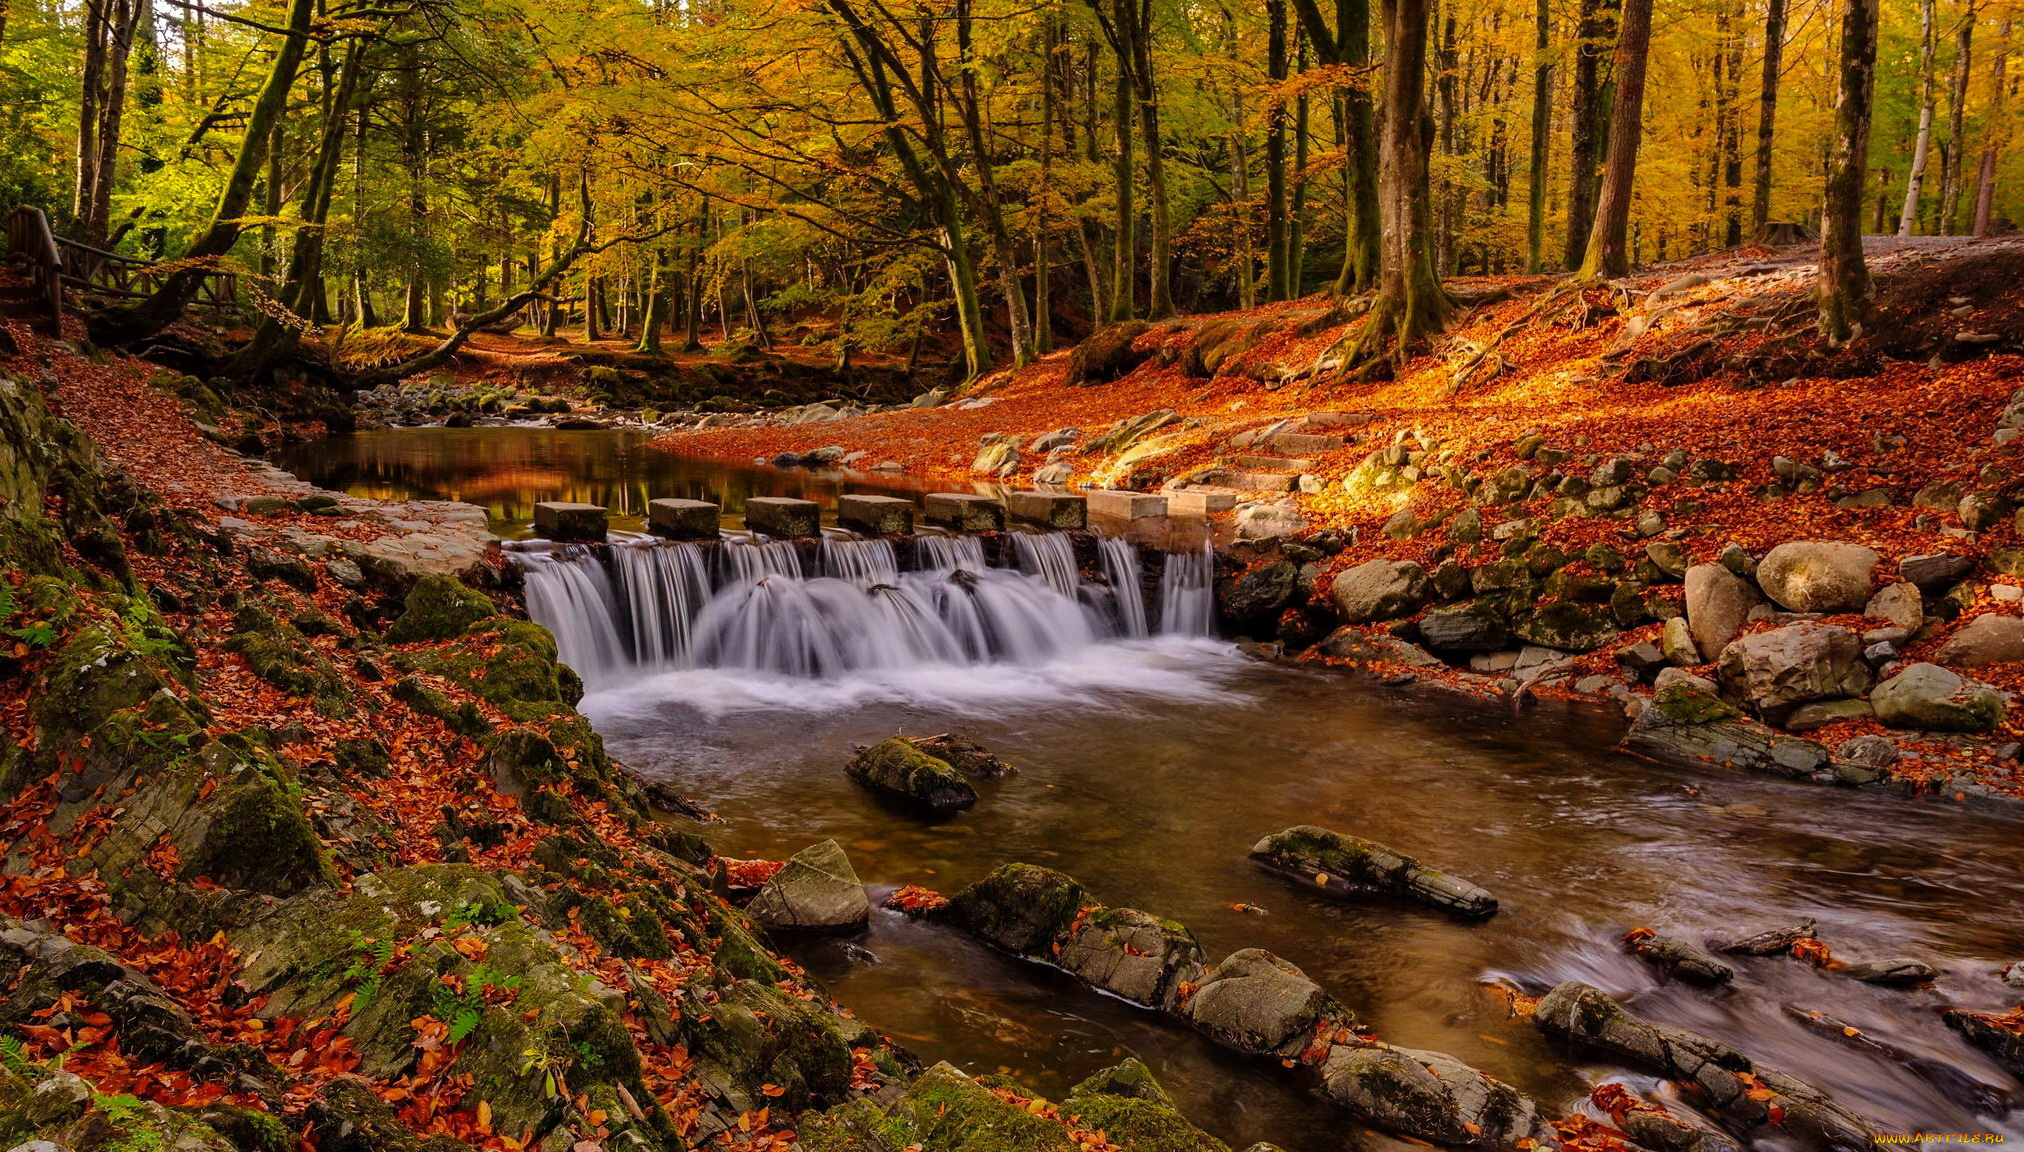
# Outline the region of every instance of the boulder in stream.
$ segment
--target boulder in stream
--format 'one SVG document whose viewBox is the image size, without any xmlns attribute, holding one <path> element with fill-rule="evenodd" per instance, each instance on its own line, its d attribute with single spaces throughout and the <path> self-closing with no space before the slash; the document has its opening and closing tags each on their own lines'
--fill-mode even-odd
<svg viewBox="0 0 2024 1152">
<path fill-rule="evenodd" d="M 1942 972 L 1932 966 L 1916 959 L 1900 957 L 1854 964 L 1839 970 L 1841 975 L 1866 983 L 1887 987 L 1913 987 L 1938 979 Z"/>
<path fill-rule="evenodd" d="M 1645 928 L 1639 928 L 1626 935 L 1623 941 L 1626 949 L 1670 976 L 1684 982 L 1704 987 L 1714 987 L 1728 982 L 1734 977 L 1733 969 L 1708 953 L 1679 938 L 1655 933 Z"/>
<path fill-rule="evenodd" d="M 1788 953 L 1799 941 L 1816 938 L 1816 923 L 1811 917 L 1791 923 L 1754 931 L 1737 937 L 1711 939 L 1708 944 L 1716 951 L 1723 954 L 1761 957 Z"/>
<path fill-rule="evenodd" d="M 978 799 L 975 789 L 947 762 L 923 752 L 903 738 L 895 737 L 860 751 L 847 767 L 847 773 L 854 780 L 909 805 L 936 815 L 946 815 L 971 806 Z"/>
<path fill-rule="evenodd" d="M 1317 1035 L 1325 1020 L 1347 1028 L 1355 1025 L 1354 1014 L 1291 963 L 1262 948 L 1234 951 L 1203 977 L 1185 1009 L 1192 1024 L 1219 1044 L 1249 1054 L 1294 1059 Z"/>
<path fill-rule="evenodd" d="M 1948 1010 L 1943 1017 L 1946 1024 L 1960 1033 L 1970 1043 L 1986 1052 L 1997 1064 L 2013 1075 L 2024 1079 L 2024 1006 L 2004 1014 L 1974 1012 L 1960 1009 Z"/>
<path fill-rule="evenodd" d="M 945 733 L 933 736 L 909 738 L 908 742 L 917 750 L 929 756 L 942 761 L 966 776 L 979 779 L 996 780 L 1015 773 L 1016 768 L 977 742 L 953 733 Z"/>
<path fill-rule="evenodd" d="M 775 930 L 812 932 L 849 930 L 863 926 L 869 919 L 871 907 L 863 886 L 839 844 L 833 838 L 807 848 L 790 857 L 785 867 L 768 880 L 748 909 L 748 914 L 762 926 Z"/>
<path fill-rule="evenodd" d="M 1877 1131 L 1871 1123 L 1810 1086 L 1776 1070 L 1757 1065 L 1747 1055 L 1715 1040 L 1635 1016 L 1602 991 L 1575 980 L 1559 985 L 1539 1001 L 1534 1018 L 1543 1033 L 1584 1050 L 1604 1054 L 1661 1077 L 1680 1081 L 1699 1090 L 1708 1110 L 1734 1134 L 1745 1139 L 1775 1135 L 1817 1152 L 1854 1152 L 1872 1147 Z"/>
<path fill-rule="evenodd" d="M 1558 1147 L 1552 1127 L 1538 1115 L 1536 1105 L 1522 1093 L 1443 1053 L 1395 1047 L 1340 1045 L 1332 1049 L 1321 1070 L 1325 1095 L 1380 1128 L 1446 1146 L 1520 1150 Z"/>
<path fill-rule="evenodd" d="M 1314 826 L 1298 826 L 1263 838 L 1252 848 L 1251 857 L 1266 868 L 1328 892 L 1376 892 L 1399 896 L 1467 918 L 1493 915 L 1498 906 L 1496 898 L 1477 885 L 1438 870 L 1382 844 Z"/>
<path fill-rule="evenodd" d="M 1766 771 L 1794 778 L 1809 777 L 1829 764 L 1829 750 L 1818 743 L 1779 732 L 1753 720 L 1691 678 L 1677 678 L 1657 690 L 1650 704 L 1640 713 L 1624 743 L 1627 749 L 1659 761 L 1691 767 L 1717 766 Z"/>
</svg>

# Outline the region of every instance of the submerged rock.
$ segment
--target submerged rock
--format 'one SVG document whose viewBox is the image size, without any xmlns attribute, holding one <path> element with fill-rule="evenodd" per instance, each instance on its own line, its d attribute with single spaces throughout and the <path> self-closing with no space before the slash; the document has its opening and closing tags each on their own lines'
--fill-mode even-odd
<svg viewBox="0 0 2024 1152">
<path fill-rule="evenodd" d="M 776 930 L 805 931 L 829 931 L 859 928 L 869 920 L 871 906 L 864 888 L 842 849 L 833 838 L 807 848 L 790 857 L 783 869 L 768 880 L 746 911 L 761 926 Z"/>
<path fill-rule="evenodd" d="M 1251 857 L 1265 867 L 1322 890 L 1337 893 L 1378 892 L 1402 897 L 1465 917 L 1491 916 L 1498 908 L 1497 900 L 1489 892 L 1463 879 L 1447 874 L 1382 844 L 1314 826 L 1298 826 L 1261 839 L 1252 849 Z"/>
<path fill-rule="evenodd" d="M 1816 1089 L 1781 1072 L 1755 1064 L 1747 1055 L 1718 1041 L 1632 1015 L 1604 993 L 1579 981 L 1560 984 L 1538 1003 L 1534 1019 L 1545 1035 L 1624 1061 L 1653 1074 L 1683 1082 L 1702 1093 L 1707 1107 L 1732 1133 L 1743 1138 L 1778 1137 L 1821 1152 L 1852 1152 L 1872 1146 L 1877 1133 L 1873 1125 Z"/>
<path fill-rule="evenodd" d="M 1724 954 L 1760 957 L 1787 953 L 1800 941 L 1815 938 L 1816 922 L 1810 918 L 1793 923 L 1756 931 L 1739 937 L 1713 940 L 1709 943 L 1716 951 Z"/>
<path fill-rule="evenodd" d="M 1912 987 L 1936 980 L 1941 974 L 1939 970 L 1923 962 L 1908 958 L 1893 958 L 1856 964 L 1840 970 L 1842 975 L 1866 983 L 1889 987 Z"/>
<path fill-rule="evenodd" d="M 1632 953 L 1669 975 L 1684 982 L 1705 987 L 1713 987 L 1729 982 L 1734 974 L 1730 967 L 1702 950 L 1676 937 L 1655 934 L 1640 928 L 1626 936 L 1625 945 Z"/>
<path fill-rule="evenodd" d="M 978 799 L 974 788 L 947 762 L 925 753 L 903 738 L 894 737 L 861 751 L 847 767 L 847 774 L 859 783 L 935 815 L 945 815 L 971 806 Z"/>
</svg>

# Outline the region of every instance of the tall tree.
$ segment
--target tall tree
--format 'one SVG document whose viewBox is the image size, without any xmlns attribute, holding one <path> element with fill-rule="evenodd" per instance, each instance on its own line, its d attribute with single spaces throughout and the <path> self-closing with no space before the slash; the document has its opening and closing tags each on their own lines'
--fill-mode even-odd
<svg viewBox="0 0 2024 1152">
<path fill-rule="evenodd" d="M 1919 119 L 1913 155 L 1897 232 L 1900 237 L 1910 237 L 1914 232 L 1932 135 L 1932 123 L 1935 110 L 1935 0 L 1919 0 L 1921 46 L 1918 81 L 1920 88 Z"/>
<path fill-rule="evenodd" d="M 2012 21 L 2007 17 L 2002 24 L 2001 45 L 1995 53 L 1991 69 L 1989 108 L 1984 135 L 1972 229 L 1973 236 L 1981 237 L 1989 234 L 1992 222 L 1997 163 L 2006 138 L 2005 119 L 2007 100 L 2006 65 L 2011 46 Z"/>
<path fill-rule="evenodd" d="M 1629 271 L 1630 257 L 1626 241 L 1637 159 L 1642 137 L 1642 110 L 1651 30 L 1652 0 L 1625 0 L 1615 60 L 1615 95 L 1608 146 L 1596 218 L 1579 274 L 1584 279 L 1623 276 Z"/>
<path fill-rule="evenodd" d="M 1767 0 L 1761 73 L 1752 210 L 1752 235 L 1761 237 L 1768 222 L 1773 181 L 1773 143 L 1785 34 L 1785 0 Z"/>
<path fill-rule="evenodd" d="M 1267 301 L 1288 299 L 1287 280 L 1288 253 L 1285 108 L 1279 92 L 1275 91 L 1268 102 L 1265 153 L 1266 173 Z M 1288 77 L 1287 13 L 1283 0 L 1267 0 L 1267 78 L 1277 89 Z"/>
<path fill-rule="evenodd" d="M 1572 271 L 1580 266 L 1585 254 L 1599 196 L 1602 162 L 1607 146 L 1610 128 L 1608 96 L 1602 72 L 1619 7 L 1615 0 L 1579 0 L 1570 110 L 1570 171 L 1562 265 Z"/>
<path fill-rule="evenodd" d="M 1375 284 L 1380 263 L 1381 219 L 1378 192 L 1378 163 L 1373 104 L 1363 72 L 1368 68 L 1370 56 L 1370 0 L 1335 0 L 1335 29 L 1331 31 L 1316 0 L 1292 0 L 1304 34 L 1322 64 L 1339 66 L 1349 77 L 1338 87 L 1331 111 L 1344 152 L 1346 212 L 1344 262 L 1333 289 L 1338 296 L 1348 296 L 1368 290 Z"/>
<path fill-rule="evenodd" d="M 1834 132 L 1828 162 L 1817 291 L 1819 328 L 1831 347 L 1850 339 L 1868 319 L 1870 281 L 1863 255 L 1861 222 L 1874 90 L 1880 0 L 1839 0 L 1841 50 L 1838 58 Z"/>
<path fill-rule="evenodd" d="M 1545 224 L 1547 197 L 1547 172 L 1550 151 L 1552 64 L 1550 52 L 1550 15 L 1549 0 L 1536 0 L 1534 32 L 1533 92 L 1529 181 L 1526 271 L 1530 274 L 1540 273 L 1544 268 Z"/>
<path fill-rule="evenodd" d="M 1960 206 L 1966 154 L 1964 127 L 1972 56 L 1972 37 L 1977 16 L 1975 0 L 1964 0 L 1963 9 L 1955 34 L 1955 55 L 1949 93 L 1949 134 L 1943 157 L 1938 233 L 1949 236 L 1955 232 Z"/>
</svg>

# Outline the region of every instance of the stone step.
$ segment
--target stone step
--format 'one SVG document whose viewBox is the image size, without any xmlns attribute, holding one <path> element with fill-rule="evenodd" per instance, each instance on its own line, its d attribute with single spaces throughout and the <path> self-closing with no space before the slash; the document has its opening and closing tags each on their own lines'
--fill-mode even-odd
<svg viewBox="0 0 2024 1152">
<path fill-rule="evenodd" d="M 1085 528 L 1087 519 L 1087 504 L 1083 495 L 1058 492 L 1034 491 L 1009 492 L 1006 499 L 1006 510 L 1011 519 L 1053 529 L 1071 530 Z"/>
<path fill-rule="evenodd" d="M 551 540 L 578 542 L 603 542 L 608 534 L 609 520 L 606 508 L 592 504 L 565 502 L 541 502 L 534 505 L 533 527 L 536 533 Z"/>
<path fill-rule="evenodd" d="M 1371 423 L 1376 419 L 1376 413 L 1368 411 L 1352 412 L 1328 411 L 1309 413 L 1302 421 L 1303 428 L 1310 432 L 1316 429 L 1355 426 Z"/>
<path fill-rule="evenodd" d="M 819 536 L 820 532 L 820 507 L 815 501 L 781 497 L 747 497 L 744 508 L 744 522 L 748 528 L 771 537 L 788 539 Z"/>
<path fill-rule="evenodd" d="M 1297 474 L 1284 472 L 1255 472 L 1229 468 L 1218 468 L 1197 477 L 1197 482 L 1213 487 L 1229 488 L 1247 492 L 1284 493 L 1293 490 L 1297 480 Z"/>
<path fill-rule="evenodd" d="M 839 525 L 869 534 L 884 535 L 907 533 L 914 528 L 915 504 L 908 499 L 870 494 L 851 494 L 838 497 L 837 518 Z"/>
<path fill-rule="evenodd" d="M 1167 494 L 1169 515 L 1182 516 L 1203 516 L 1215 512 L 1227 511 L 1234 508 L 1241 494 L 1233 489 L 1203 486 L 1171 490 Z"/>
<path fill-rule="evenodd" d="M 1002 530 L 1005 523 L 1005 508 L 1001 503 L 989 497 L 973 493 L 929 493 L 922 499 L 923 515 L 928 523 L 958 532 L 985 532 Z"/>
<path fill-rule="evenodd" d="M 1284 472 L 1298 473 L 1310 470 L 1315 466 L 1312 459 L 1245 454 L 1234 457 L 1234 464 L 1239 468 L 1261 473 Z"/>
<path fill-rule="evenodd" d="M 673 498 L 663 498 L 649 501 L 649 530 L 655 534 L 677 539 L 716 539 L 721 532 L 721 507 L 714 502 Z"/>
<path fill-rule="evenodd" d="M 1269 445 L 1273 450 L 1291 455 L 1332 452 L 1342 449 L 1350 438 L 1346 436 L 1309 433 L 1280 433 L 1272 438 Z"/>
<path fill-rule="evenodd" d="M 1085 492 L 1089 515 L 1128 520 L 1141 519 L 1166 515 L 1168 508 L 1168 499 L 1162 495 L 1124 490 L 1092 489 Z"/>
</svg>

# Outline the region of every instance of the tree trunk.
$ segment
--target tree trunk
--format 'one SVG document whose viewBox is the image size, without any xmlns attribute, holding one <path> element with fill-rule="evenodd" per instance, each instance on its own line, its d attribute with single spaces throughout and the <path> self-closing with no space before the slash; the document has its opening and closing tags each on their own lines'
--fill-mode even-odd
<svg viewBox="0 0 2024 1152">
<path fill-rule="evenodd" d="M 1935 107 L 1935 23 L 1934 0 L 1920 0 L 1921 47 L 1919 77 L 1921 87 L 1919 125 L 1897 234 L 1902 238 L 1913 235 L 1930 144 L 1932 123 Z"/>
<path fill-rule="evenodd" d="M 1720 142 L 1723 201 L 1724 247 L 1733 248 L 1742 244 L 1744 235 L 1742 189 L 1741 121 L 1742 115 L 1740 100 L 1744 40 L 1739 13 L 1730 19 L 1724 64 L 1724 116 Z"/>
<path fill-rule="evenodd" d="M 1265 147 L 1267 272 L 1266 298 L 1269 302 L 1287 299 L 1286 162 L 1284 105 L 1275 95 L 1267 110 L 1267 129 Z M 1267 0 L 1266 7 L 1268 23 L 1267 78 L 1276 88 L 1286 80 L 1288 65 L 1286 8 L 1283 0 Z"/>
<path fill-rule="evenodd" d="M 2002 46 L 1996 53 L 1991 69 L 1991 93 L 1979 173 L 1972 234 L 1979 237 L 1988 235 L 1992 222 L 1994 189 L 1997 165 L 2005 139 L 2006 65 L 2010 49 L 2011 19 L 2005 18 L 2002 27 Z"/>
<path fill-rule="evenodd" d="M 1133 71 L 1142 144 L 1145 150 L 1151 230 L 1149 260 L 1148 314 L 1155 318 L 1169 317 L 1177 311 L 1172 294 L 1172 227 L 1164 164 L 1164 147 L 1161 137 L 1157 91 L 1151 56 L 1151 0 L 1142 0 L 1132 38 L 1134 64 Z"/>
<path fill-rule="evenodd" d="M 658 356 L 662 351 L 662 329 L 665 323 L 668 291 L 663 274 L 665 260 L 662 252 L 657 247 L 652 254 L 650 273 L 645 286 L 645 297 L 641 330 L 635 351 Z"/>
<path fill-rule="evenodd" d="M 1303 293 L 1304 268 L 1306 182 L 1305 178 L 1309 155 L 1310 112 L 1307 95 L 1303 92 L 1296 100 L 1293 127 L 1294 148 L 1291 169 L 1291 186 L 1289 194 L 1287 234 L 1287 299 L 1299 298 Z M 1306 69 L 1305 41 L 1296 32 L 1296 73 L 1304 73 Z"/>
<path fill-rule="evenodd" d="M 1838 346 L 1859 332 L 1869 312 L 1869 280 L 1862 249 L 1861 221 L 1875 77 L 1879 0 L 1839 0 L 1841 33 L 1834 129 L 1828 163 L 1818 283 L 1818 324 L 1830 346 Z"/>
<path fill-rule="evenodd" d="M 1769 220 L 1770 200 L 1773 181 L 1773 149 L 1776 108 L 1781 76 L 1783 43 L 1785 34 L 1785 0 L 1767 0 L 1757 133 L 1752 211 L 1752 235 L 1760 237 Z"/>
<path fill-rule="evenodd" d="M 1550 147 L 1552 68 L 1550 52 L 1550 15 L 1549 0 L 1537 0 L 1535 13 L 1534 76 L 1531 134 L 1526 273 L 1537 274 L 1544 269 L 1545 215 L 1547 196 L 1547 175 Z M 1783 0 L 1771 0 L 1775 5 Z"/>
<path fill-rule="evenodd" d="M 1134 312 L 1135 246 L 1133 238 L 1136 222 L 1133 192 L 1133 135 L 1132 48 L 1129 42 L 1129 28 L 1135 17 L 1132 7 L 1134 0 L 1114 0 L 1115 41 L 1113 45 L 1118 71 L 1113 113 L 1116 152 L 1113 174 L 1117 210 L 1109 321 L 1116 322 L 1131 319 Z"/>
<path fill-rule="evenodd" d="M 1563 252 L 1563 267 L 1572 270 L 1579 268 L 1585 256 L 1599 194 L 1601 167 L 1610 129 L 1602 71 L 1618 7 L 1611 0 L 1580 0 L 1570 113 L 1571 129 L 1570 179 L 1567 203 L 1567 227 Z"/>
<path fill-rule="evenodd" d="M 1625 0 L 1615 61 L 1615 99 L 1611 117 L 1608 147 L 1595 223 L 1590 232 L 1588 248 L 1580 269 L 1580 278 L 1619 277 L 1628 273 L 1630 264 L 1626 241 L 1637 159 L 1641 140 L 1641 118 L 1651 26 L 1652 0 Z"/>
<path fill-rule="evenodd" d="M 207 228 L 186 251 L 182 267 L 168 276 L 154 294 L 133 306 L 98 314 L 88 324 L 95 343 L 116 345 L 149 337 L 176 321 L 197 294 L 211 265 L 231 249 L 243 230 L 242 222 L 265 157 L 266 144 L 285 106 L 306 46 L 317 0 L 290 0 L 285 35 L 261 91 L 247 116 L 245 138 Z"/>
<path fill-rule="evenodd" d="M 1955 234 L 1963 189 L 1966 152 L 1964 123 L 1972 55 L 1972 36 L 1976 20 L 1975 0 L 1966 0 L 1956 33 L 1956 49 L 1950 90 L 1948 147 L 1944 157 L 1938 231 L 1943 235 Z"/>
<path fill-rule="evenodd" d="M 1384 27 L 1383 112 L 1379 125 L 1379 203 L 1382 220 L 1381 262 L 1377 295 L 1354 352 L 1345 366 L 1368 355 L 1388 354 L 1393 361 L 1402 360 L 1413 343 L 1444 328 L 1452 308 L 1434 269 L 1434 241 L 1428 179 L 1431 132 L 1427 119 L 1425 95 L 1429 0 L 1381 0 Z"/>
</svg>

